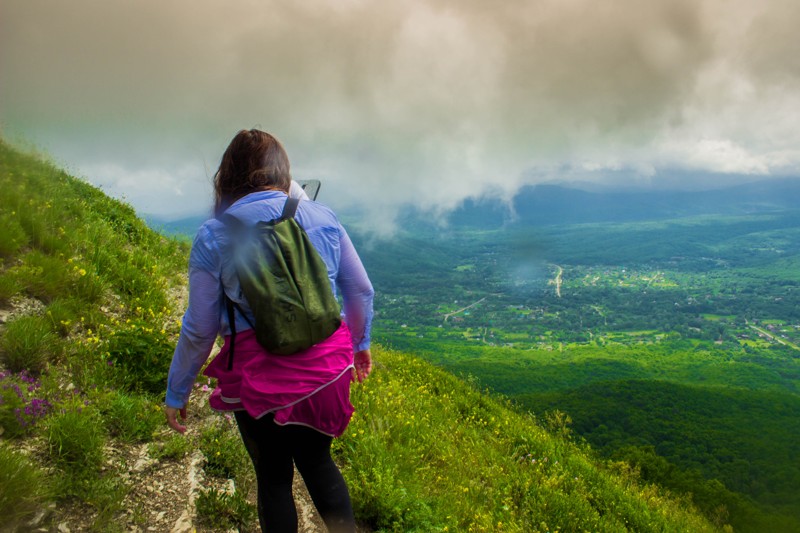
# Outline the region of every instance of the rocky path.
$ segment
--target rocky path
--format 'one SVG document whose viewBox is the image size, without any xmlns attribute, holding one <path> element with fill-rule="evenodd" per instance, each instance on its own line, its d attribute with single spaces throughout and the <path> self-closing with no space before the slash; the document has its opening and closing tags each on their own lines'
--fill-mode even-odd
<svg viewBox="0 0 800 533">
<path fill-rule="evenodd" d="M 118 472 L 128 490 L 120 509 L 115 512 L 113 518 L 114 530 L 132 532 L 209 533 L 216 530 L 205 527 L 198 521 L 195 503 L 198 493 L 209 486 L 233 488 L 233 481 L 207 477 L 203 470 L 204 457 L 199 449 L 194 449 L 181 459 L 157 461 L 149 456 L 147 443 L 125 447 L 106 447 L 106 470 Z M 49 510 L 55 520 L 50 528 L 31 523 L 30 531 L 68 533 L 89 531 L 98 514 L 96 509 L 80 504 L 71 504 Z M 327 531 L 316 510 L 298 473 L 295 477 L 294 492 L 298 512 L 299 532 L 322 533 Z M 208 417 L 220 416 L 206 407 L 208 393 L 195 391 L 190 402 L 186 424 L 188 428 L 186 438 L 196 439 L 203 427 L 209 422 Z M 259 531 L 258 524 L 254 523 L 247 533 Z M 255 494 L 248 494 L 248 500 L 255 504 Z"/>
</svg>

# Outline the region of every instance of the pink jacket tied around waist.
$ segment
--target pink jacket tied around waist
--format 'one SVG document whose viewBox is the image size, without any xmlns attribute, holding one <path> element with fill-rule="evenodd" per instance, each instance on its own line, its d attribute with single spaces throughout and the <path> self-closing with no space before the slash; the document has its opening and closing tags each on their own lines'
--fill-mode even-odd
<svg viewBox="0 0 800 533">
<path fill-rule="evenodd" d="M 349 396 L 353 365 L 353 346 L 351 336 L 346 324 L 342 323 L 341 327 L 326 340 L 298 353 L 287 356 L 270 354 L 258 343 L 252 329 L 237 333 L 233 369 L 227 370 L 230 337 L 226 336 L 223 348 L 203 373 L 217 379 L 217 386 L 210 398 L 211 408 L 220 411 L 246 410 L 255 419 L 270 413 L 275 413 L 275 422 L 280 425 L 293 424 L 305 425 L 331 436 L 338 437 L 344 432 L 354 411 Z"/>
</svg>

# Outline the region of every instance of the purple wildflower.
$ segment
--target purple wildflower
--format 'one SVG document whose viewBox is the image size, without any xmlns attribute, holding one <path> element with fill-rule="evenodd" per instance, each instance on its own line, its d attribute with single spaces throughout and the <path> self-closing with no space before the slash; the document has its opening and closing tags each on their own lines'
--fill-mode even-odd
<svg viewBox="0 0 800 533">
<path fill-rule="evenodd" d="M 23 400 L 24 396 L 18 384 L 14 383 L 11 387 L 19 398 Z"/>
</svg>

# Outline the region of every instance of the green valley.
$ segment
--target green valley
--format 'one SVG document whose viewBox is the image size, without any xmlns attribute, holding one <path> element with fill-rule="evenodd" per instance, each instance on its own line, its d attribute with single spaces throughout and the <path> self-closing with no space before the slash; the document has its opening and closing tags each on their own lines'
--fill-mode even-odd
<svg viewBox="0 0 800 533">
<path fill-rule="evenodd" d="M 527 222 L 521 213 L 516 221 L 486 222 L 499 219 L 496 209 L 481 219 L 480 208 L 454 217 L 462 222 L 435 227 L 411 220 L 392 242 L 372 247 L 367 239 L 361 243 L 362 255 L 379 291 L 376 338 L 394 348 L 416 353 L 458 375 L 471 377 L 540 417 L 559 411 L 571 419 L 573 432 L 605 457 L 627 459 L 641 468 L 645 478 L 692 497 L 708 516 L 726 515 L 737 531 L 795 531 L 800 529 L 800 339 L 800 210 L 766 200 L 753 208 L 751 195 L 728 194 L 712 215 L 698 211 L 671 218 L 680 207 L 637 214 L 639 219 L 570 222 L 569 212 L 552 218 L 566 223 Z"/>
</svg>

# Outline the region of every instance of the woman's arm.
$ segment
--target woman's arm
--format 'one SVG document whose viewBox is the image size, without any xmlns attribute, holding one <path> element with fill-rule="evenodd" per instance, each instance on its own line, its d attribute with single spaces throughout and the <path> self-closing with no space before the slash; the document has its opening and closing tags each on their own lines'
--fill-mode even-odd
<svg viewBox="0 0 800 533">
<path fill-rule="evenodd" d="M 374 290 L 357 252 L 345 230 L 341 227 L 340 250 L 340 262 L 336 281 L 343 299 L 344 309 L 347 324 L 351 332 L 354 352 L 360 352 L 369 349 L 371 326 L 373 315 L 373 306 Z"/>
<path fill-rule="evenodd" d="M 219 330 L 219 315 L 221 294 L 222 290 L 218 276 L 204 270 L 190 268 L 189 281 L 189 303 L 183 318 L 179 340 L 174 353 L 168 377 L 166 400 L 167 407 L 178 409 L 185 407 L 197 374 L 211 352 Z"/>
</svg>

